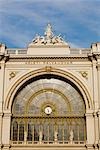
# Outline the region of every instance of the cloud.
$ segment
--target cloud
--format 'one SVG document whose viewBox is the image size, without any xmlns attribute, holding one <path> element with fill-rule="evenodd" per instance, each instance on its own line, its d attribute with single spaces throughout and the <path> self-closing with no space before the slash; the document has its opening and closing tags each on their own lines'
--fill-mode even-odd
<svg viewBox="0 0 100 150">
<path fill-rule="evenodd" d="M 61 33 L 63 37 L 65 35 L 65 39 L 69 41 L 74 45 L 78 45 L 79 41 L 79 45 L 83 46 L 94 40 L 98 40 L 100 37 L 100 29 L 99 31 L 100 23 L 100 7 L 99 9 L 100 1 L 98 0 L 68 0 L 17 0 L 0 0 L 0 16 L 1 20 L 0 25 L 0 32 L 1 34 L 0 39 L 8 39 L 12 41 L 13 45 L 20 47 L 21 45 L 21 47 L 25 46 L 25 45 L 27 41 L 29 42 L 33 36 L 37 33 L 43 34 L 44 28 L 47 23 L 47 22 L 51 22 L 54 27 L 56 35 L 57 34 Z"/>
</svg>

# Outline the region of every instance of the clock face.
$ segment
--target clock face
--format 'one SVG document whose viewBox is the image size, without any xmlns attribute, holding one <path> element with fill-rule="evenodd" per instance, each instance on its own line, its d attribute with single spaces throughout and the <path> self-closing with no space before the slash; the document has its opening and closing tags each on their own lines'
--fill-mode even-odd
<svg viewBox="0 0 100 150">
<path fill-rule="evenodd" d="M 49 106 L 45 108 L 45 113 L 49 115 L 50 114 L 52 113 L 52 108 Z"/>
</svg>

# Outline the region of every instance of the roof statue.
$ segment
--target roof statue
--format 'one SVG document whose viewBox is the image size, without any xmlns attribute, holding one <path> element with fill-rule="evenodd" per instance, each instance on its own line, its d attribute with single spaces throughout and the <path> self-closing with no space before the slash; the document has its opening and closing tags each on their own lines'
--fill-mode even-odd
<svg viewBox="0 0 100 150">
<path fill-rule="evenodd" d="M 33 39 L 31 44 L 34 45 L 68 45 L 60 35 L 56 35 L 58 36 L 54 35 L 51 24 L 49 23 L 48 23 L 44 33 L 44 36 L 39 36 L 41 35 L 36 34 L 35 38 Z"/>
<path fill-rule="evenodd" d="M 53 33 L 51 24 L 49 23 L 48 22 L 45 33 L 44 35 L 45 35 L 47 39 L 49 39 L 53 37 Z"/>
</svg>

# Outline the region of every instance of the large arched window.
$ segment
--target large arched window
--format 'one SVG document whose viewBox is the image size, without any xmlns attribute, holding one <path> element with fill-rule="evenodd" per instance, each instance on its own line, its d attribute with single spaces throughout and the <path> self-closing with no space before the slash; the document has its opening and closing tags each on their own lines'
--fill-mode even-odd
<svg viewBox="0 0 100 150">
<path fill-rule="evenodd" d="M 75 85 L 66 79 L 55 75 L 46 74 L 48 75 L 43 75 L 32 79 L 25 84 L 21 88 L 15 96 L 14 101 L 12 107 L 12 117 L 11 138 L 12 142 L 16 144 L 17 143 L 37 144 L 38 143 L 43 144 L 50 143 L 48 144 L 61 143 L 65 144 L 69 143 L 71 144 L 76 143 L 76 144 L 80 143 L 84 143 L 86 140 L 85 118 L 84 116 L 85 112 L 85 107 L 84 100 L 80 92 Z"/>
</svg>

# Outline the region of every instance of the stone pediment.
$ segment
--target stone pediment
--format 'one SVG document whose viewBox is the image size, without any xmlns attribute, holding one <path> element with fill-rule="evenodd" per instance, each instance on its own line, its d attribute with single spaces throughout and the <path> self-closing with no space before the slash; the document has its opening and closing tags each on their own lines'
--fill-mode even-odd
<svg viewBox="0 0 100 150">
<path fill-rule="evenodd" d="M 31 45 L 36 46 L 34 45 L 38 46 L 47 45 L 52 45 L 50 46 L 55 45 L 61 45 L 59 46 L 63 45 L 61 46 L 65 45 L 68 46 L 68 45 L 60 35 L 56 35 L 58 36 L 54 35 L 51 24 L 48 24 L 45 31 L 44 36 L 41 36 L 37 34 L 36 35 L 35 37 L 29 45 L 29 46 L 33 46 Z"/>
</svg>

